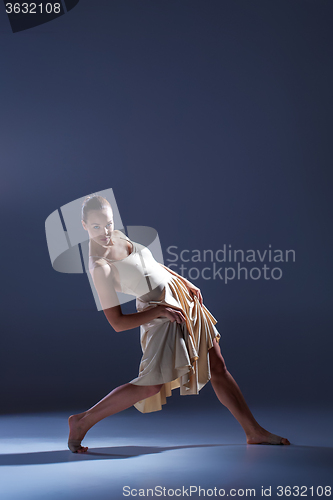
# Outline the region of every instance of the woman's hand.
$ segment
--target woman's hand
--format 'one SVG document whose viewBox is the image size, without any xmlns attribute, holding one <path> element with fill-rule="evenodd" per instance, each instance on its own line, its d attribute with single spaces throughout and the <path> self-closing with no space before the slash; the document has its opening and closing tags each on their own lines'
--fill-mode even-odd
<svg viewBox="0 0 333 500">
<path fill-rule="evenodd" d="M 200 304 L 203 305 L 203 297 L 202 297 L 200 289 L 195 286 L 191 283 L 189 282 L 185 282 L 185 284 L 187 288 L 192 296 L 192 297 L 196 296 L 198 299 Z"/>
<path fill-rule="evenodd" d="M 175 322 L 175 321 L 180 324 L 181 323 L 186 322 L 185 316 L 181 310 L 175 309 L 170 306 L 167 306 L 163 304 L 159 304 L 161 305 L 158 305 L 159 311 L 159 315 L 165 317 L 167 317 L 171 322 Z"/>
</svg>

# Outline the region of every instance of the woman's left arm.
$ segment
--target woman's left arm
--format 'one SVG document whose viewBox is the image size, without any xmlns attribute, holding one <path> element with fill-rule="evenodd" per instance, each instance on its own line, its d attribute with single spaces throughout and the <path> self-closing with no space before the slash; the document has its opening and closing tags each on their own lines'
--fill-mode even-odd
<svg viewBox="0 0 333 500">
<path fill-rule="evenodd" d="M 185 285 L 189 291 L 192 296 L 196 296 L 198 299 L 201 305 L 203 305 L 203 297 L 202 297 L 200 289 L 194 285 L 192 283 L 182 276 L 181 276 L 169 268 L 160 263 L 160 265 L 166 269 L 169 272 L 174 275 L 182 281 Z"/>
</svg>

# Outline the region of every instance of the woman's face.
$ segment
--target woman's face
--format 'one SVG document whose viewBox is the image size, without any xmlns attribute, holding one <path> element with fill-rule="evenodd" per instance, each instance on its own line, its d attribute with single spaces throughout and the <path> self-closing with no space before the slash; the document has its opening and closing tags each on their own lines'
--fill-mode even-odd
<svg viewBox="0 0 333 500">
<path fill-rule="evenodd" d="M 112 207 L 108 207 L 100 210 L 93 210 L 88 212 L 87 221 L 82 221 L 83 228 L 88 231 L 89 238 L 93 240 L 97 243 L 102 246 L 108 245 L 111 241 L 111 237 L 114 226 L 113 221 L 113 214 L 111 208 Z"/>
</svg>

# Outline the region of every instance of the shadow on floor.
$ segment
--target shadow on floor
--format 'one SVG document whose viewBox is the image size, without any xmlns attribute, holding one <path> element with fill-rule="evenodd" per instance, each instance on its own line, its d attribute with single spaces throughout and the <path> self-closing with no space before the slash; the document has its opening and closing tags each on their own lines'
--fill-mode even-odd
<svg viewBox="0 0 333 500">
<path fill-rule="evenodd" d="M 163 447 L 131 446 L 108 447 L 96 448 L 89 448 L 88 452 L 84 453 L 73 453 L 68 450 L 49 451 L 26 453 L 4 454 L 0 455 L 0 466 L 29 465 L 50 464 L 92 460 L 113 460 L 126 459 L 146 455 L 161 453 L 167 451 L 218 447 L 223 448 L 242 448 L 249 449 L 253 451 L 251 455 L 255 458 L 254 448 L 259 449 L 268 447 L 264 445 L 227 444 L 205 444 L 201 445 L 194 445 Z M 308 451 L 313 459 L 316 454 L 316 462 L 318 465 L 323 462 L 331 462 L 333 466 L 333 448 L 309 446 L 297 446 L 299 445 L 282 446 L 276 445 L 271 448 L 284 448 L 297 451 L 297 456 L 300 451 Z"/>
<path fill-rule="evenodd" d="M 128 446 L 95 448 L 91 448 L 85 453 L 73 453 L 68 450 L 49 451 L 25 453 L 0 454 L 0 466 L 25 465 L 33 465 L 46 464 L 63 463 L 75 461 L 90 460 L 103 460 L 124 459 L 146 455 L 160 453 L 167 451 L 180 449 L 197 448 L 220 446 L 228 446 L 226 445 L 209 444 L 205 445 L 191 445 L 185 446 L 163 447 Z M 228 445 L 229 446 L 244 446 L 242 445 Z"/>
</svg>

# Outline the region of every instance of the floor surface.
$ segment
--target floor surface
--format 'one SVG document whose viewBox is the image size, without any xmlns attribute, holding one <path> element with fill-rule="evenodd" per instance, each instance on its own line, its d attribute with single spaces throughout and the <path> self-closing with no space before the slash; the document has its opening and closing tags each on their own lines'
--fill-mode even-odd
<svg viewBox="0 0 333 500">
<path fill-rule="evenodd" d="M 253 412 L 260 424 L 270 431 L 288 438 L 292 444 L 288 446 L 246 445 L 243 430 L 226 409 L 196 409 L 190 406 L 186 408 L 163 407 L 162 411 L 143 415 L 133 408 L 99 422 L 86 436 L 83 444 L 90 447 L 87 454 L 73 454 L 67 448 L 67 418 L 70 413 L 56 413 L 0 416 L 0 498 L 4 500 L 104 500 L 140 497 L 218 498 L 225 497 L 241 498 L 246 497 L 295 498 L 296 496 L 310 498 L 333 498 L 333 451 L 332 412 L 326 410 L 278 408 L 255 408 Z"/>
</svg>

